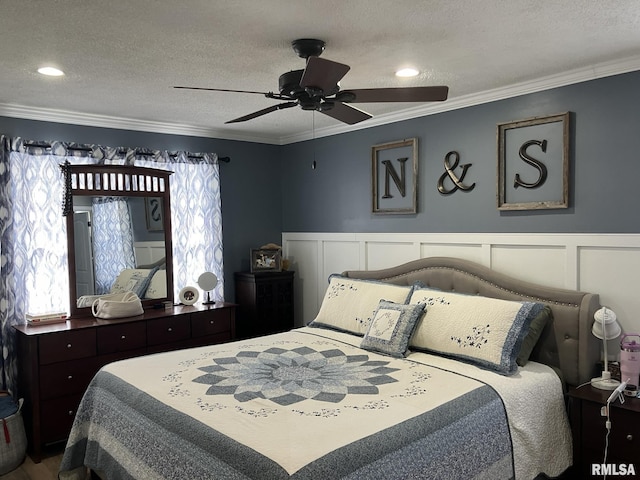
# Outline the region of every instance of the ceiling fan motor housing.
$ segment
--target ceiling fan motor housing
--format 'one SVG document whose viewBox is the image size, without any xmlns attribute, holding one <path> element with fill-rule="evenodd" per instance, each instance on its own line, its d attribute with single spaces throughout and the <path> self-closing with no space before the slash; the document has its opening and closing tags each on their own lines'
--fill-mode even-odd
<svg viewBox="0 0 640 480">
<path fill-rule="evenodd" d="M 279 91 L 282 95 L 289 96 L 295 99 L 299 95 L 305 91 L 300 85 L 300 83 L 304 70 L 294 70 L 280 75 L 279 80 Z"/>
</svg>

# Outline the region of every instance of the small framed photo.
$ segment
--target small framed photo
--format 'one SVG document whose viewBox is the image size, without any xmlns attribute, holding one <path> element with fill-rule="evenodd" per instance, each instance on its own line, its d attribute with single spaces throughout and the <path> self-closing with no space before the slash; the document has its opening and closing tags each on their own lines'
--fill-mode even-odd
<svg viewBox="0 0 640 480">
<path fill-rule="evenodd" d="M 281 249 L 251 249 L 251 272 L 280 272 L 282 269 L 282 258 Z"/>
<path fill-rule="evenodd" d="M 570 114 L 567 112 L 550 116 L 530 118 L 518 121 L 498 124 L 497 129 L 498 168 L 497 177 L 497 210 L 528 210 L 569 208 Z"/>
<path fill-rule="evenodd" d="M 372 214 L 417 214 L 417 187 L 418 165 L 418 153 L 417 138 L 412 138 L 372 146 Z"/>
<path fill-rule="evenodd" d="M 145 197 L 145 212 L 147 228 L 148 231 L 163 231 L 164 227 L 163 222 L 163 203 L 161 197 Z"/>
<path fill-rule="evenodd" d="M 188 305 L 193 305 L 197 301 L 199 297 L 199 293 L 198 289 L 192 286 L 183 287 L 179 293 L 179 299 L 181 304 Z"/>
</svg>

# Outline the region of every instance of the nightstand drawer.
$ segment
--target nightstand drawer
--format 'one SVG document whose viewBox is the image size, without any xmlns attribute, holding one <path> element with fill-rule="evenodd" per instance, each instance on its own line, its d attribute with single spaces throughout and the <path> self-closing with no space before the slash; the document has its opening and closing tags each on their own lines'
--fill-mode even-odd
<svg viewBox="0 0 640 480">
<path fill-rule="evenodd" d="M 231 314 L 229 309 L 221 309 L 202 312 L 199 312 L 191 314 L 192 337 L 201 337 L 229 331 L 231 330 Z"/>
<path fill-rule="evenodd" d="M 616 458 L 632 461 L 637 461 L 640 450 L 640 416 L 635 412 L 611 406 L 610 420 L 612 425 L 609 437 L 609 454 L 615 454 Z M 591 451 L 604 452 L 607 429 L 605 425 L 606 417 L 601 416 L 601 410 L 602 404 L 584 401 L 582 408 L 582 424 L 590 427 L 583 429 L 582 445 L 584 449 Z"/>
<path fill-rule="evenodd" d="M 39 339 L 39 346 L 40 364 L 42 365 L 94 356 L 96 353 L 96 337 L 95 330 L 91 329 L 81 330 L 55 333 L 44 335 Z"/>
<path fill-rule="evenodd" d="M 83 393 L 98 368 L 96 357 L 92 357 L 79 361 L 75 360 L 71 361 L 42 366 L 40 372 L 40 387 L 42 399 L 47 399 Z"/>
<path fill-rule="evenodd" d="M 147 321 L 147 341 L 149 346 L 167 344 L 184 340 L 190 338 L 190 324 L 187 319 L 180 317 L 169 317 Z"/>
<path fill-rule="evenodd" d="M 145 347 L 147 342 L 146 333 L 146 326 L 145 322 L 135 322 L 105 327 L 99 329 L 97 338 L 98 352 L 99 355 L 137 349 Z"/>
</svg>

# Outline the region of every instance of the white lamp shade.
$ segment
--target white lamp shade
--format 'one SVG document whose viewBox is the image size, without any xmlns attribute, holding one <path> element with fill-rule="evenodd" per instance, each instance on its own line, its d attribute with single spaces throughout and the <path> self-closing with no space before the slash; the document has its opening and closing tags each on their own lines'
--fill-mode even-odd
<svg viewBox="0 0 640 480">
<path fill-rule="evenodd" d="M 615 314 L 611 309 L 603 307 L 594 314 L 594 322 L 592 328 L 593 335 L 600 339 L 605 339 L 609 340 L 617 338 L 621 333 L 621 328 L 618 322 Z"/>
</svg>

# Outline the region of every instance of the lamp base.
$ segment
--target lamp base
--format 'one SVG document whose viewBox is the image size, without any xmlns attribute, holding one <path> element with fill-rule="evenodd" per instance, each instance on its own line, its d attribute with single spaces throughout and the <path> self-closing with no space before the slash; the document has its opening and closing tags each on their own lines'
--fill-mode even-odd
<svg viewBox="0 0 640 480">
<path fill-rule="evenodd" d="M 598 389 L 605 390 L 614 390 L 620 385 L 620 381 L 602 376 L 604 377 L 597 377 L 591 379 L 591 386 Z"/>
</svg>

